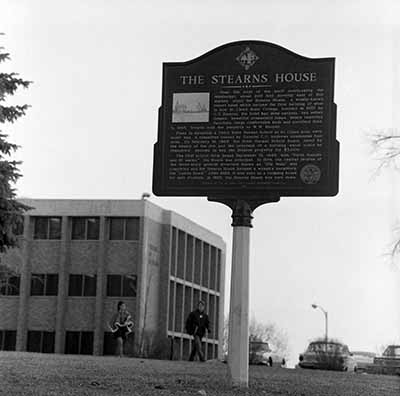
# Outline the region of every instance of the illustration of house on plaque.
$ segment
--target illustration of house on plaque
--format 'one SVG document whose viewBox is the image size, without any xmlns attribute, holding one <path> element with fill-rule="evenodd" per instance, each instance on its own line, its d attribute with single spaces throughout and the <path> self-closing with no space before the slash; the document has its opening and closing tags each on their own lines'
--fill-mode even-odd
<svg viewBox="0 0 400 396">
<path fill-rule="evenodd" d="M 198 122 L 209 122 L 209 92 L 194 92 L 192 93 L 174 93 L 173 96 L 172 122 L 175 123 Z"/>
</svg>

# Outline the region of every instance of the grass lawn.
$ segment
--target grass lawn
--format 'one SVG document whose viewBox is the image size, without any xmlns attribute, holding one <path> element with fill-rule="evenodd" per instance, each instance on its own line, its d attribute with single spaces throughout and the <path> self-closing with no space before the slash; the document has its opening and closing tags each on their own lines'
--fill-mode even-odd
<svg viewBox="0 0 400 396">
<path fill-rule="evenodd" d="M 245 390 L 232 390 L 226 381 L 227 366 L 219 362 L 191 362 L 150 360 L 126 358 L 65 355 L 51 355 L 30 353 L 4 352 L 0 353 L 0 395 L 12 396 L 17 395 L 53 396 L 64 395 L 118 396 L 127 395 L 155 396 L 174 395 L 254 395 L 273 396 L 277 395 L 308 396 L 400 396 L 400 377 L 333 372 L 314 370 L 296 370 L 255 366 L 250 367 L 250 388 Z"/>
</svg>

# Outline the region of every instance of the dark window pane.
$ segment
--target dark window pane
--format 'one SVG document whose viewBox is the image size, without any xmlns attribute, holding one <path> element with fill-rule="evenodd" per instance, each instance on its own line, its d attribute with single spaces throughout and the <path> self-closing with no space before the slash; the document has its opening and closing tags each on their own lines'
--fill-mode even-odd
<svg viewBox="0 0 400 396">
<path fill-rule="evenodd" d="M 139 235 L 140 223 L 139 218 L 127 218 L 126 221 L 126 230 L 125 239 L 128 240 L 139 240 Z"/>
<path fill-rule="evenodd" d="M 20 287 L 20 277 L 18 276 L 13 276 L 9 278 L 9 295 L 19 295 Z"/>
<path fill-rule="evenodd" d="M 105 332 L 104 334 L 103 351 L 103 355 L 114 355 L 116 351 L 116 341 L 114 337 L 113 338 L 113 333 L 109 332 Z"/>
<path fill-rule="evenodd" d="M 175 282 L 171 281 L 169 283 L 169 300 L 168 305 L 170 308 L 168 312 L 168 330 L 173 331 L 174 324 L 173 323 L 175 306 L 174 302 L 175 288 Z"/>
<path fill-rule="evenodd" d="M 65 353 L 68 354 L 79 354 L 79 343 L 80 333 L 78 332 L 68 331 L 66 332 L 65 345 Z"/>
<path fill-rule="evenodd" d="M 176 253 L 177 243 L 176 239 L 177 233 L 177 229 L 174 227 L 172 227 L 172 232 L 171 251 L 171 275 L 175 276 L 176 274 Z"/>
<path fill-rule="evenodd" d="M 82 275 L 72 274 L 70 274 L 69 279 L 69 296 L 82 296 Z"/>
<path fill-rule="evenodd" d="M 81 332 L 81 337 L 80 354 L 92 355 L 93 353 L 93 332 Z"/>
<path fill-rule="evenodd" d="M 121 295 L 128 297 L 136 297 L 136 290 L 137 278 L 134 274 L 130 276 L 124 276 L 123 279 L 123 294 Z"/>
<path fill-rule="evenodd" d="M 121 290 L 121 275 L 108 275 L 107 278 L 107 296 L 120 296 L 122 295 Z"/>
<path fill-rule="evenodd" d="M 28 331 L 28 335 L 27 348 L 28 352 L 41 352 L 41 332 L 39 331 Z"/>
<path fill-rule="evenodd" d="M 16 331 L 7 331 L 7 329 L 4 333 L 4 350 L 13 351 L 15 351 L 16 347 Z"/>
<path fill-rule="evenodd" d="M 23 235 L 24 229 L 24 217 L 22 216 L 18 216 L 18 217 L 15 224 L 13 228 L 13 231 L 15 235 L 19 236 Z"/>
<path fill-rule="evenodd" d="M 43 332 L 42 345 L 42 352 L 45 353 L 54 353 L 55 337 L 55 332 Z"/>
<path fill-rule="evenodd" d="M 220 291 L 221 287 L 220 282 L 221 284 L 221 251 L 222 250 L 218 249 L 217 262 L 217 285 L 216 290 L 219 291 Z"/>
<path fill-rule="evenodd" d="M 111 218 L 110 221 L 110 240 L 123 240 L 124 238 L 124 219 L 118 218 Z"/>
<path fill-rule="evenodd" d="M 31 283 L 31 295 L 34 296 L 39 296 L 44 295 L 45 275 L 43 274 L 32 274 Z"/>
<path fill-rule="evenodd" d="M 61 239 L 61 218 L 53 217 L 55 218 L 49 218 L 49 239 Z"/>
<path fill-rule="evenodd" d="M 5 331 L 0 330 L 0 350 L 3 350 L 4 332 Z"/>
<path fill-rule="evenodd" d="M 84 240 L 85 238 L 85 224 L 86 222 L 84 218 L 73 218 L 72 221 L 72 232 L 71 239 L 74 240 Z"/>
<path fill-rule="evenodd" d="M 34 222 L 34 239 L 48 239 L 48 218 L 46 217 L 35 217 Z"/>
<path fill-rule="evenodd" d="M 95 296 L 96 294 L 96 282 L 97 278 L 95 275 L 91 276 L 85 275 L 84 278 L 84 296 Z"/>
<path fill-rule="evenodd" d="M 87 221 L 87 239 L 90 240 L 98 240 L 99 238 L 99 219 L 97 218 L 88 218 Z"/>
<path fill-rule="evenodd" d="M 2 273 L 4 274 L 0 274 L 0 285 L 1 283 L 0 291 L 0 295 L 7 295 L 14 296 L 19 295 L 20 276 L 9 276 L 8 274 Z"/>
<path fill-rule="evenodd" d="M 49 296 L 56 296 L 58 293 L 58 274 L 47 274 L 46 289 L 45 294 Z"/>
</svg>

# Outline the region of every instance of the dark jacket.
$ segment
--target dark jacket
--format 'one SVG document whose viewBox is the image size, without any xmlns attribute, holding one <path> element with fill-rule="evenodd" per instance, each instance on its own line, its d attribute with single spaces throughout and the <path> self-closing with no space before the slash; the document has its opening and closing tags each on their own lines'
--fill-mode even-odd
<svg viewBox="0 0 400 396">
<path fill-rule="evenodd" d="M 196 310 L 191 312 L 188 317 L 186 321 L 186 331 L 191 335 L 198 335 L 201 339 L 205 334 L 206 330 L 210 331 L 210 324 L 208 316 L 203 310 L 202 314 L 197 308 Z"/>
</svg>

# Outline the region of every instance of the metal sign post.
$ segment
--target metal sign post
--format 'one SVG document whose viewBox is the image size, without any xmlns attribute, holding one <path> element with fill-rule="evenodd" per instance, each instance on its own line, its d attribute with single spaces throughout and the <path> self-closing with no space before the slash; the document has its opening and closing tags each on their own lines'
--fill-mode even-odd
<svg viewBox="0 0 400 396">
<path fill-rule="evenodd" d="M 229 324 L 228 358 L 229 376 L 232 386 L 248 387 L 248 342 L 249 336 L 248 332 L 249 320 L 249 261 L 250 239 L 250 228 L 245 226 L 234 226 L 233 231 L 232 254 L 231 293 L 230 301 Z"/>
</svg>

